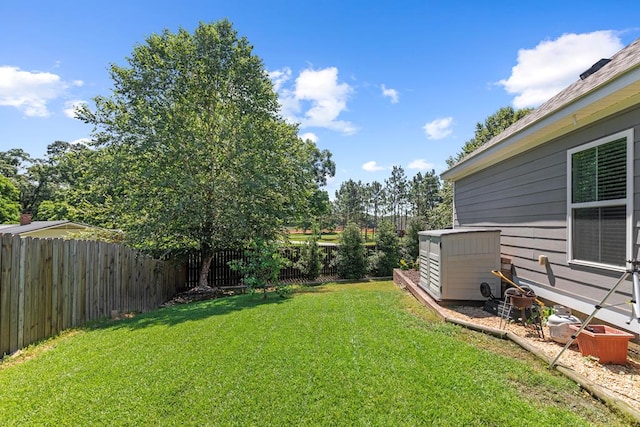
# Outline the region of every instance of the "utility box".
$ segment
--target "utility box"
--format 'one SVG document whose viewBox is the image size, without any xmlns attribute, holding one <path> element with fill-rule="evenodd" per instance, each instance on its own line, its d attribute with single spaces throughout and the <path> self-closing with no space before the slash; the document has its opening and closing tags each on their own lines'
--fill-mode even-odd
<svg viewBox="0 0 640 427">
<path fill-rule="evenodd" d="M 454 301 L 483 301 L 488 299 L 480 293 L 480 283 L 485 282 L 490 286 L 492 294 L 497 298 L 501 297 L 500 279 L 492 274 L 492 270 L 500 270 L 500 230 L 483 228 L 460 228 L 458 229 L 434 230 L 419 232 L 420 260 L 420 281 L 419 286 L 429 293 L 437 301 L 449 300 Z"/>
</svg>

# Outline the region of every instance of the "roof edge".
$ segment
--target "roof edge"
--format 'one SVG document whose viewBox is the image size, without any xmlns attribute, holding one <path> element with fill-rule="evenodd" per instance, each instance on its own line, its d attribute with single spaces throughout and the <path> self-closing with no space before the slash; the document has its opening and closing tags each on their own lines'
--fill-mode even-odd
<svg viewBox="0 0 640 427">
<path fill-rule="evenodd" d="M 599 86 L 555 110 L 534 120 L 512 134 L 492 145 L 488 145 L 445 171 L 440 175 L 442 179 L 449 180 L 459 179 L 511 157 L 516 154 L 543 144 L 553 139 L 567 134 L 590 124 L 594 121 L 580 120 L 574 120 L 574 116 L 579 116 L 581 110 L 588 106 L 605 99 L 640 81 L 640 64 L 636 64 L 634 67 Z M 553 124 L 557 124 L 563 120 L 571 122 L 574 126 L 564 127 L 562 131 L 549 138 L 541 134 L 536 140 L 536 135 Z M 610 115 L 626 109 L 630 107 L 622 102 L 612 109 Z M 525 141 L 526 137 L 535 141 Z M 495 138 L 499 139 L 500 133 Z M 591 116 L 597 115 L 592 112 Z"/>
</svg>

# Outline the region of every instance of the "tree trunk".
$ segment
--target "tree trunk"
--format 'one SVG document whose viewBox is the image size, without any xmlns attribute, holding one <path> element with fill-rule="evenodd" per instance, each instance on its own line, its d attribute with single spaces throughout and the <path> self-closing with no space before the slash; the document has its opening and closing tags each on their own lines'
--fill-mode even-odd
<svg viewBox="0 0 640 427">
<path fill-rule="evenodd" d="M 198 288 L 201 289 L 210 289 L 210 286 L 208 284 L 208 279 L 211 262 L 212 262 L 213 254 L 202 254 L 202 260 L 199 277 Z"/>
<path fill-rule="evenodd" d="M 377 201 L 374 206 L 374 215 L 373 232 L 373 236 L 375 236 L 376 231 L 377 231 L 378 215 L 378 208 Z"/>
<path fill-rule="evenodd" d="M 402 230 L 405 231 L 406 231 L 407 227 L 408 217 L 408 211 L 405 205 L 404 210 L 404 218 Z"/>
</svg>

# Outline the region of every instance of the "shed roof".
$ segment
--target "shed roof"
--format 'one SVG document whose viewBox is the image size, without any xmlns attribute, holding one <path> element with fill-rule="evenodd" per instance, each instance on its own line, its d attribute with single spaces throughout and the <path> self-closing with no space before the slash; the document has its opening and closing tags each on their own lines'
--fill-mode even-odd
<svg viewBox="0 0 640 427">
<path fill-rule="evenodd" d="M 503 160 L 530 149 L 608 116 L 624 110 L 634 105 L 640 104 L 640 38 L 613 55 L 610 62 L 594 73 L 573 83 L 526 116 L 516 122 L 442 174 L 443 179 L 456 180 L 493 165 Z"/>
<path fill-rule="evenodd" d="M 61 225 L 67 224 L 71 224 L 79 226 L 84 226 L 78 223 L 73 223 L 69 220 L 57 220 L 55 221 L 34 221 L 29 224 L 24 225 L 14 224 L 4 224 L 0 225 L 0 234 L 8 233 L 9 234 L 19 234 L 41 230 L 57 227 Z"/>
</svg>

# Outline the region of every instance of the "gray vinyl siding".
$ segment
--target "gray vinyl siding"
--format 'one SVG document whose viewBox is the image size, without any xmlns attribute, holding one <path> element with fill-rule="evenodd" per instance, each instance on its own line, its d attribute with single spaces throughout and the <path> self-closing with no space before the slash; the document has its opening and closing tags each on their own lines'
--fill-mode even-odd
<svg viewBox="0 0 640 427">
<path fill-rule="evenodd" d="M 640 207 L 640 156 L 640 106 L 554 140 L 455 182 L 454 227 L 493 227 L 501 229 L 501 255 L 511 258 L 518 277 L 554 292 L 591 303 L 600 301 L 620 276 L 620 272 L 590 267 L 570 266 L 567 262 L 567 232 L 566 225 L 567 203 L 567 179 L 566 174 L 567 150 L 630 128 L 634 128 L 634 217 L 636 226 L 633 235 L 634 246 L 633 253 L 638 258 Z M 628 295 L 615 295 L 607 302 L 618 303 L 628 299 Z M 538 265 L 539 255 L 547 255 L 549 262 L 547 266 Z M 621 291 L 630 293 L 630 287 L 621 286 Z M 620 310 L 625 310 L 624 304 Z"/>
</svg>

